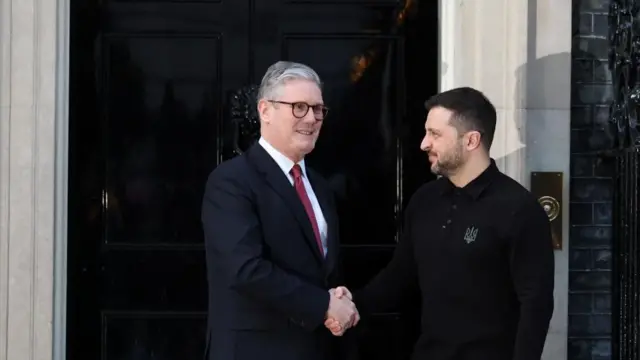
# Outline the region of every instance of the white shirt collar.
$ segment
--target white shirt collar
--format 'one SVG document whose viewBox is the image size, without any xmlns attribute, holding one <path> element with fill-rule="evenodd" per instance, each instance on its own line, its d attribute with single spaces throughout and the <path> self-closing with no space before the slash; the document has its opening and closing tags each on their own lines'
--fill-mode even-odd
<svg viewBox="0 0 640 360">
<path fill-rule="evenodd" d="M 289 176 L 290 172 L 294 165 L 294 162 L 276 149 L 263 138 L 261 136 L 258 142 L 267 152 L 274 160 L 286 175 Z M 300 166 L 303 176 L 307 177 L 304 159 L 297 164 Z"/>
</svg>

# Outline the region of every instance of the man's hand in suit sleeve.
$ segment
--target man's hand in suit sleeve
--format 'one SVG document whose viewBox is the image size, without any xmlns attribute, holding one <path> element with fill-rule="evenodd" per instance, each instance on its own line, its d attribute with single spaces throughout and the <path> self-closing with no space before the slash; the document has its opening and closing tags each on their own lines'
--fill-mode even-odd
<svg viewBox="0 0 640 360">
<path fill-rule="evenodd" d="M 312 330 L 322 325 L 330 302 L 330 295 L 326 290 L 305 281 L 281 268 L 263 256 L 265 250 L 263 236 L 250 191 L 247 185 L 242 184 L 242 180 L 225 169 L 217 169 L 222 171 L 214 172 L 208 181 L 203 203 L 202 216 L 205 238 L 208 265 L 227 280 L 230 287 L 243 294 L 266 304 L 286 315 L 307 329 Z"/>
</svg>

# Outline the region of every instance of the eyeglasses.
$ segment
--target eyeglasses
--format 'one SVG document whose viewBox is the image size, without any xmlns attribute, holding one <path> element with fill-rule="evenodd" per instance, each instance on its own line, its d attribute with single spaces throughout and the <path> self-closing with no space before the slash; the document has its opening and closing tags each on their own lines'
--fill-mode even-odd
<svg viewBox="0 0 640 360">
<path fill-rule="evenodd" d="M 302 118 L 306 116 L 310 108 L 312 109 L 314 116 L 316 120 L 323 120 L 327 115 L 329 108 L 325 106 L 320 104 L 316 105 L 311 105 L 304 102 L 288 102 L 272 100 L 269 100 L 270 102 L 275 103 L 283 104 L 291 106 L 293 116 L 297 118 Z"/>
</svg>

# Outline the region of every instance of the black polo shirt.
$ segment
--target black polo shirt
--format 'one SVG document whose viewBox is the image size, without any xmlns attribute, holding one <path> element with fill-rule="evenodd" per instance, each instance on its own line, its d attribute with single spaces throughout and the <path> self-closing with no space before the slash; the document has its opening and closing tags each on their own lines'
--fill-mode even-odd
<svg viewBox="0 0 640 360">
<path fill-rule="evenodd" d="M 444 360 L 509 360 L 540 359 L 553 309 L 554 269 L 554 257 L 548 217 L 533 195 L 516 181 L 500 172 L 492 159 L 490 166 L 478 177 L 463 188 L 456 187 L 445 177 L 424 185 L 414 194 L 405 212 L 404 236 L 399 244 L 389 265 L 363 289 L 355 293 L 354 300 L 364 314 L 390 310 L 399 304 L 400 296 L 410 293 L 410 288 L 418 286 L 422 299 L 422 332 L 414 350 L 414 359 Z"/>
</svg>

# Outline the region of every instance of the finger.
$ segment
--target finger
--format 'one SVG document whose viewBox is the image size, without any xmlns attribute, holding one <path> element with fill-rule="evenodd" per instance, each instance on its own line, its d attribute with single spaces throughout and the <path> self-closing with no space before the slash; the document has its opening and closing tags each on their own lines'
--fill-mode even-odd
<svg viewBox="0 0 640 360">
<path fill-rule="evenodd" d="M 325 321 L 325 327 L 329 328 L 330 329 L 340 325 L 339 322 L 338 322 L 333 319 L 328 319 L 330 320 Z"/>
<path fill-rule="evenodd" d="M 338 322 L 334 322 L 332 323 L 327 327 L 330 329 L 338 329 L 338 330 L 342 328 L 342 325 Z"/>
<path fill-rule="evenodd" d="M 344 286 L 341 286 L 337 288 L 340 289 L 342 293 L 342 296 L 345 296 L 351 300 L 352 300 L 352 294 L 348 288 Z"/>
<path fill-rule="evenodd" d="M 351 291 L 346 288 L 345 289 L 345 296 L 349 298 L 351 300 L 353 300 L 353 296 L 351 292 Z"/>
<path fill-rule="evenodd" d="M 358 322 L 360 318 L 359 319 L 359 314 L 356 309 L 356 311 L 352 311 L 350 315 L 348 317 L 348 327 L 352 327 L 356 325 Z"/>
<path fill-rule="evenodd" d="M 333 318 L 329 318 L 325 321 L 324 325 L 328 328 L 334 328 L 338 326 L 340 326 L 340 322 Z"/>
<path fill-rule="evenodd" d="M 361 318 L 360 317 L 359 313 L 357 312 L 356 312 L 354 321 L 353 322 L 352 326 L 356 326 L 359 322 Z"/>
<path fill-rule="evenodd" d="M 341 286 L 337 287 L 329 290 L 330 295 L 331 295 L 338 299 L 342 299 L 346 296 L 349 300 L 353 300 L 351 298 L 351 293 L 345 287 Z"/>
</svg>

